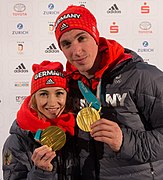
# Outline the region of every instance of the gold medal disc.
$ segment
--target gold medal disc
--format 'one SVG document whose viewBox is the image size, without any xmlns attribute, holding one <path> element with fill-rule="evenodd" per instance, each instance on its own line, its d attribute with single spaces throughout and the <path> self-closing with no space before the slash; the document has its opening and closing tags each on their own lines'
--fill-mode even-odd
<svg viewBox="0 0 163 180">
<path fill-rule="evenodd" d="M 78 112 L 76 120 L 77 120 L 77 124 L 81 130 L 88 132 L 91 130 L 90 127 L 91 124 L 96 121 L 100 119 L 100 116 L 99 111 L 98 111 L 95 109 L 91 107 L 88 107 L 84 108 Z"/>
<path fill-rule="evenodd" d="M 52 148 L 54 152 L 55 151 L 60 150 L 64 145 L 66 141 L 66 135 L 64 131 L 60 128 L 57 126 L 50 126 L 44 130 L 43 131 L 41 135 L 41 140 L 40 140 L 42 145 L 47 145 L 47 146 Z"/>
</svg>

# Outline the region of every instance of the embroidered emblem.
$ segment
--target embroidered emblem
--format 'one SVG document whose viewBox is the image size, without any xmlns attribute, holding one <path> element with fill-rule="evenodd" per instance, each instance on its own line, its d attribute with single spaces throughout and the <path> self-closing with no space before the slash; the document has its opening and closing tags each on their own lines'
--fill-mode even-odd
<svg viewBox="0 0 163 180">
<path fill-rule="evenodd" d="M 55 83 L 51 78 L 47 80 L 46 83 L 47 84 L 55 84 Z"/>
<path fill-rule="evenodd" d="M 116 76 L 114 80 L 114 83 L 117 84 L 118 84 L 122 82 L 121 75 L 121 74 L 117 76 Z"/>
<path fill-rule="evenodd" d="M 70 26 L 66 25 L 68 24 L 63 23 L 61 26 L 60 30 L 62 31 Z"/>
<path fill-rule="evenodd" d="M 12 159 L 12 155 L 10 151 L 9 151 L 5 153 L 3 159 L 3 164 L 6 165 L 10 165 Z"/>
<path fill-rule="evenodd" d="M 34 80 L 36 80 L 43 77 L 50 76 L 59 76 L 64 78 L 64 75 L 60 72 L 53 70 L 44 70 L 46 71 L 42 71 L 36 74 L 35 73 Z"/>
<path fill-rule="evenodd" d="M 63 21 L 66 19 L 71 19 L 72 18 L 76 19 L 80 19 L 81 14 L 80 16 L 80 14 L 76 14 L 70 13 L 72 14 L 66 14 L 60 17 L 57 21 L 55 25 L 55 30 L 56 30 L 58 25 Z"/>
</svg>

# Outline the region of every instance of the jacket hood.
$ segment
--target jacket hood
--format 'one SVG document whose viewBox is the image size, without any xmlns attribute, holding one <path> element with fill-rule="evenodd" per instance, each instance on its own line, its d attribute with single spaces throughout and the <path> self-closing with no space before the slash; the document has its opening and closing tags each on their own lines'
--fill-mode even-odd
<svg viewBox="0 0 163 180">
<path fill-rule="evenodd" d="M 125 53 L 130 54 L 132 56 L 132 60 L 133 62 L 137 62 L 144 61 L 140 55 L 139 55 L 134 51 L 130 49 L 126 48 L 125 49 Z"/>
<path fill-rule="evenodd" d="M 16 134 L 20 136 L 25 139 L 25 138 L 29 136 L 29 131 L 28 130 L 24 130 L 19 127 L 16 121 L 16 119 L 12 124 L 10 128 L 10 132 L 9 130 L 10 134 Z"/>
</svg>

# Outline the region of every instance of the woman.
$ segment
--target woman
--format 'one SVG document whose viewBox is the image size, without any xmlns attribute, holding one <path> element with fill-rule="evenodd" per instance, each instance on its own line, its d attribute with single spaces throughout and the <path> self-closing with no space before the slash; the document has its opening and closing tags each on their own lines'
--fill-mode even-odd
<svg viewBox="0 0 163 180">
<path fill-rule="evenodd" d="M 44 61 L 40 64 L 33 64 L 32 68 L 34 73 L 31 84 L 31 94 L 26 98 L 17 114 L 17 118 L 12 125 L 10 131 L 10 135 L 7 139 L 4 145 L 3 150 L 3 176 L 4 180 L 9 180 L 17 179 L 21 180 L 25 179 L 29 180 L 46 179 L 62 180 L 67 179 L 76 179 L 75 174 L 73 174 L 78 172 L 76 168 L 77 162 L 75 157 L 74 144 L 74 130 L 75 122 L 74 117 L 72 113 L 70 113 L 70 108 L 68 107 L 67 98 L 68 87 L 66 78 L 64 77 L 63 66 L 61 63 L 57 62 Z M 59 127 L 66 135 L 66 142 L 64 146 L 59 150 L 55 152 L 52 148 L 45 144 L 41 145 L 41 143 L 34 139 L 37 131 L 46 129 L 50 126 Z"/>
</svg>

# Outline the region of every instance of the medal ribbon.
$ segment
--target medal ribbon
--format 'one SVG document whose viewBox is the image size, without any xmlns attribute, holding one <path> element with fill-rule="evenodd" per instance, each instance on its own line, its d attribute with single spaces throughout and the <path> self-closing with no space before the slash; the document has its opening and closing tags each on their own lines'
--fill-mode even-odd
<svg viewBox="0 0 163 180">
<path fill-rule="evenodd" d="M 91 104 L 92 107 L 99 111 L 101 108 L 101 104 L 97 98 L 90 90 L 87 86 L 84 85 L 82 81 L 78 80 L 78 86 L 82 94 L 89 104 Z"/>
</svg>

